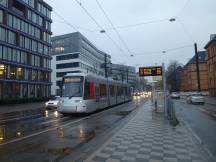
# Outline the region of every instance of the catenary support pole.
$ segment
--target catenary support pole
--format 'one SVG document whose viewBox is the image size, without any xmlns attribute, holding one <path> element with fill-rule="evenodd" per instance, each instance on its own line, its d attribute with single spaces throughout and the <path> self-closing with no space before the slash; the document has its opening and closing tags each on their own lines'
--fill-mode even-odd
<svg viewBox="0 0 216 162">
<path fill-rule="evenodd" d="M 197 81 L 198 88 L 197 86 L 198 89 L 197 89 L 199 93 L 201 91 L 200 82 L 200 75 L 199 71 L 200 73 L 199 68 L 199 58 L 197 48 L 197 44 L 195 43 L 194 45 L 195 51 L 196 65 Z"/>
</svg>

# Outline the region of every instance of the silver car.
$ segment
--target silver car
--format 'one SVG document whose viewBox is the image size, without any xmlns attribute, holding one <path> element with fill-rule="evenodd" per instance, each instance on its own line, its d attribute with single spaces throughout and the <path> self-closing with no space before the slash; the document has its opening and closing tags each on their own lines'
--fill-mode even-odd
<svg viewBox="0 0 216 162">
<path fill-rule="evenodd" d="M 190 95 L 187 97 L 187 103 L 194 104 L 204 104 L 205 102 L 205 100 L 201 93 L 194 93 Z"/>
<path fill-rule="evenodd" d="M 60 96 L 55 96 L 54 98 L 45 103 L 45 107 L 48 108 L 57 108 L 61 105 L 62 101 L 62 100 Z"/>
</svg>

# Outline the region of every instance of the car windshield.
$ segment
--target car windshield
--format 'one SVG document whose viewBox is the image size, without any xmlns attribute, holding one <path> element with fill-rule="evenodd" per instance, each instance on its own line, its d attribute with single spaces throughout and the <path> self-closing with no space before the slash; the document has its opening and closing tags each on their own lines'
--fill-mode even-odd
<svg viewBox="0 0 216 162">
<path fill-rule="evenodd" d="M 190 96 L 195 96 L 196 97 L 197 96 L 198 97 L 203 95 L 199 94 L 193 94 Z"/>
</svg>

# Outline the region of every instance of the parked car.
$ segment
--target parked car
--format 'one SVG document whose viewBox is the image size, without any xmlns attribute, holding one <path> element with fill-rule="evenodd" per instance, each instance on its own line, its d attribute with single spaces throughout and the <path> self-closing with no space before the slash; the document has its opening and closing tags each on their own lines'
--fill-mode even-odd
<svg viewBox="0 0 216 162">
<path fill-rule="evenodd" d="M 45 107 L 48 108 L 58 108 L 62 102 L 62 100 L 60 96 L 56 96 L 52 98 L 52 99 L 45 103 Z"/>
<path fill-rule="evenodd" d="M 175 92 L 172 92 L 174 93 L 170 93 L 172 94 L 170 95 L 172 99 L 180 99 L 180 94 Z"/>
<path fill-rule="evenodd" d="M 205 102 L 205 100 L 201 93 L 194 93 L 190 95 L 188 95 L 187 99 L 187 103 L 194 104 L 204 104 Z"/>
</svg>

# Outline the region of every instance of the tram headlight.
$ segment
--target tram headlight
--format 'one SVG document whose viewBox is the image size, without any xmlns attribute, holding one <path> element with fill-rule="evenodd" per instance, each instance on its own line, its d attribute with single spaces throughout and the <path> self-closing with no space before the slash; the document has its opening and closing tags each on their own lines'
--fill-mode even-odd
<svg viewBox="0 0 216 162">
<path fill-rule="evenodd" d="M 82 102 L 82 100 L 75 100 L 76 103 L 80 102 L 81 104 Z"/>
</svg>

